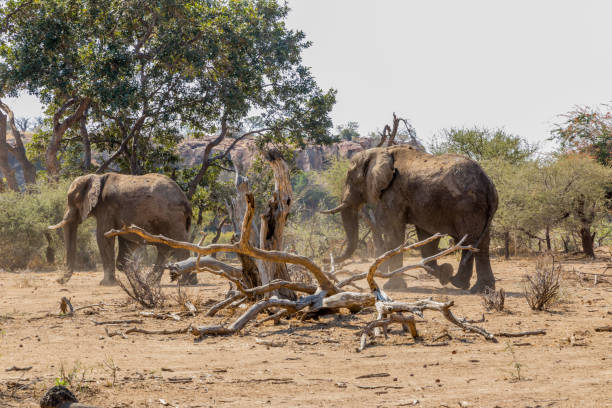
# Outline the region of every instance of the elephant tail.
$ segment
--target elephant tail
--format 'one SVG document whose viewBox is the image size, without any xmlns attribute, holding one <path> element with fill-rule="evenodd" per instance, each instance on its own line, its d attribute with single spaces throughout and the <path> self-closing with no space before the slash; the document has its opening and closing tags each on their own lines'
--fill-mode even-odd
<svg viewBox="0 0 612 408">
<path fill-rule="evenodd" d="M 488 179 L 487 204 L 487 220 L 484 228 L 482 232 L 478 238 L 474 246 L 475 248 L 479 248 L 482 241 L 488 232 L 492 223 L 493 218 L 498 206 L 498 195 L 496 189 L 494 185 L 490 179 Z M 463 265 L 467 264 L 473 255 L 473 251 L 464 251 L 460 264 L 460 269 Z"/>
<path fill-rule="evenodd" d="M 495 186 L 489 178 L 489 182 L 487 198 L 488 209 L 487 214 L 487 221 L 485 226 L 476 243 L 476 248 L 478 248 L 485 236 L 488 232 L 491 226 L 493 218 L 498 206 L 498 195 Z"/>
</svg>

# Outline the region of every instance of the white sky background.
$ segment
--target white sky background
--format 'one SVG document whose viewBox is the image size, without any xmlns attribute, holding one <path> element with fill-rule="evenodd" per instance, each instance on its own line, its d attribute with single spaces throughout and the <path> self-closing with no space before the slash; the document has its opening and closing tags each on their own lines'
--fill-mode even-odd
<svg viewBox="0 0 612 408">
<path fill-rule="evenodd" d="M 442 128 L 479 125 L 493 128 L 502 127 L 533 142 L 545 140 L 558 116 L 576 105 L 593 105 L 612 101 L 612 1 L 520 0 L 511 1 L 477 0 L 289 0 L 291 11 L 288 22 L 289 27 L 303 30 L 314 45 L 304 53 L 304 61 L 312 70 L 321 87 L 338 89 L 337 103 L 332 114 L 335 125 L 357 120 L 362 134 L 381 128 L 392 120 L 392 111 L 411 120 L 419 137 L 427 143 Z M 40 116 L 42 109 L 34 97 L 24 96 L 7 101 L 18 116 Z"/>
<path fill-rule="evenodd" d="M 420 138 L 428 143 L 441 128 L 468 126 L 502 127 L 533 142 L 545 140 L 558 116 L 578 104 L 594 105 L 612 101 L 612 1 L 520 0 L 509 1 L 435 0 L 288 0 L 292 9 L 288 26 L 304 31 L 313 44 L 304 54 L 304 63 L 312 68 L 321 87 L 338 89 L 337 102 L 333 112 L 334 125 L 357 120 L 362 135 L 391 122 L 393 112 L 410 119 Z"/>
</svg>

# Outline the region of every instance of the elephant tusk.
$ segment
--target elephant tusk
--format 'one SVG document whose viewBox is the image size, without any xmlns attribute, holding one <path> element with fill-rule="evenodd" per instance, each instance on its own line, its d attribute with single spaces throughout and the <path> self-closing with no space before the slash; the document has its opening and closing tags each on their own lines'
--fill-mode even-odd
<svg viewBox="0 0 612 408">
<path fill-rule="evenodd" d="M 68 222 L 67 220 L 62 220 L 61 222 L 55 225 L 49 226 L 48 227 L 49 230 L 53 230 L 61 228 L 65 226 Z"/>
<path fill-rule="evenodd" d="M 321 211 L 321 213 L 326 214 L 334 214 L 348 207 L 349 207 L 349 205 L 345 203 L 341 203 L 340 205 L 334 208 L 329 210 L 325 210 Z"/>
</svg>

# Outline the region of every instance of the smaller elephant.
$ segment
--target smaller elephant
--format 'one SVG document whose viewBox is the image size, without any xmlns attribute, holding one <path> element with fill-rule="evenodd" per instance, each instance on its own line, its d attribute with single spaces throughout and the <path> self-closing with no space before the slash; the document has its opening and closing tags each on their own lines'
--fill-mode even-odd
<svg viewBox="0 0 612 408">
<path fill-rule="evenodd" d="M 67 207 L 61 222 L 48 228 L 51 229 L 64 228 L 67 271 L 59 282 L 64 283 L 70 279 L 75 267 L 77 226 L 90 216 L 94 216 L 97 222 L 96 235 L 104 270 L 104 277 L 100 285 L 116 285 L 115 267 L 123 272 L 133 251 L 145 243 L 140 237 L 131 234 L 119 236 L 117 240 L 119 248 L 115 264 L 115 238 L 105 238 L 104 233 L 112 229 L 118 229 L 128 225 L 136 225 L 153 234 L 160 234 L 176 240 L 188 241 L 192 211 L 190 202 L 177 184 L 167 176 L 156 174 L 148 174 L 139 176 L 109 173 L 101 175 L 93 174 L 77 177 L 70 185 L 67 196 Z M 147 279 L 152 282 L 160 282 L 165 263 L 172 250 L 164 245 L 157 245 L 157 258 L 153 269 Z M 175 256 L 180 260 L 190 257 L 187 250 L 174 250 Z M 197 283 L 196 274 L 183 277 L 183 284 Z"/>
</svg>

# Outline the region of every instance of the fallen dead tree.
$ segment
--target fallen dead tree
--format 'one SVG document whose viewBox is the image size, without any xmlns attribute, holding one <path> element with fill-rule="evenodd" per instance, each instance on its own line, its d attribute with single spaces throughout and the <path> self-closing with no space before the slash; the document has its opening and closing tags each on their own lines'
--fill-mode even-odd
<svg viewBox="0 0 612 408">
<path fill-rule="evenodd" d="M 253 247 L 250 242 L 251 227 L 254 210 L 254 199 L 252 194 L 246 194 L 246 211 L 242 224 L 240 241 L 233 244 L 214 244 L 203 246 L 187 242 L 178 241 L 159 235 L 153 235 L 136 226 L 125 227 L 120 230 L 112 230 L 105 233 L 106 238 L 126 234 L 135 234 L 152 243 L 164 244 L 174 248 L 180 248 L 192 251 L 199 255 L 196 261 L 196 269 L 201 269 L 199 262 L 201 257 L 220 252 L 233 252 L 268 262 L 285 263 L 303 266 L 311 273 L 317 283 L 316 285 L 286 280 L 274 280 L 266 284 L 251 288 L 246 288 L 239 278 L 232 276 L 222 268 L 214 270 L 209 268 L 205 269 L 234 283 L 237 289 L 231 293 L 229 297 L 213 306 L 206 314 L 211 316 L 223 309 L 256 299 L 258 295 L 272 292 L 284 288 L 307 294 L 295 300 L 272 297 L 254 302 L 242 315 L 229 325 L 215 325 L 192 327 L 190 331 L 198 341 L 210 336 L 229 335 L 239 332 L 250 322 L 258 324 L 285 316 L 298 316 L 305 319 L 323 314 L 336 313 L 341 309 L 348 309 L 352 312 L 357 312 L 366 307 L 376 306 L 377 318 L 366 326 L 361 332 L 360 350 L 365 347 L 368 336 L 378 336 L 381 327 L 386 334 L 388 326 L 393 323 L 401 323 L 405 332 L 409 332 L 415 340 L 419 339 L 414 315 L 422 317 L 425 310 L 439 312 L 448 321 L 465 331 L 477 334 L 489 341 L 497 342 L 495 335 L 454 315 L 451 310 L 454 305 L 453 301 L 443 303 L 427 299 L 411 303 L 395 302 L 378 287 L 375 277 L 390 277 L 410 269 L 420 268 L 429 271 L 427 263 L 456 251 L 465 250 L 476 251 L 474 247 L 462 245 L 466 236 L 457 243 L 435 255 L 423 259 L 419 262 L 387 273 L 377 273 L 378 267 L 389 258 L 407 251 L 424 245 L 444 235 L 438 234 L 419 242 L 408 245 L 404 244 L 379 256 L 371 265 L 366 273 L 356 275 L 336 284 L 330 280 L 328 275 L 317 265 L 306 257 L 277 250 L 265 250 Z M 370 293 L 343 291 L 342 287 L 364 279 L 368 282 Z M 273 310 L 273 315 L 257 322 L 257 317 L 261 312 Z"/>
</svg>

